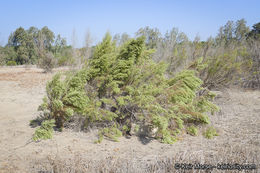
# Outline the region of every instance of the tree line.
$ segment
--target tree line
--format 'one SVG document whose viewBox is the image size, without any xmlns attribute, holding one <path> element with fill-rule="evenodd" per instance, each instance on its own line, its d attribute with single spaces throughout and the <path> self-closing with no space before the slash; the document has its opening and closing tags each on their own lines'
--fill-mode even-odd
<svg viewBox="0 0 260 173">
<path fill-rule="evenodd" d="M 163 34 L 156 28 L 145 27 L 140 29 L 136 32 L 136 36 L 145 36 L 146 38 L 145 43 L 148 48 L 157 50 L 153 55 L 153 59 L 158 62 L 162 61 L 168 63 L 167 71 L 170 76 L 175 74 L 188 67 L 191 63 L 200 61 L 204 64 L 204 68 L 201 69 L 199 76 L 204 82 L 203 86 L 211 88 L 230 84 L 231 83 L 240 83 L 245 87 L 256 88 L 260 88 L 260 22 L 253 25 L 251 30 L 244 19 L 240 19 L 235 22 L 233 21 L 229 21 L 224 25 L 220 27 L 216 37 L 210 37 L 205 41 L 200 40 L 199 36 L 196 36 L 193 41 L 189 40 L 186 34 L 175 28 Z"/>
<path fill-rule="evenodd" d="M 232 59 L 232 55 L 236 57 L 234 61 L 242 63 L 245 68 L 246 64 L 246 59 L 252 66 L 249 70 L 252 74 L 256 74 L 252 81 L 258 81 L 259 66 L 260 62 L 259 57 L 260 22 L 253 25 L 251 30 L 244 19 L 235 21 L 229 21 L 224 25 L 220 27 L 217 36 L 208 38 L 206 41 L 201 41 L 198 35 L 192 42 L 186 34 L 175 28 L 163 34 L 156 28 L 145 27 L 138 30 L 135 34 L 136 37 L 145 36 L 145 44 L 147 48 L 156 50 L 153 55 L 153 59 L 158 62 L 163 61 L 169 64 L 167 70 L 168 74 L 173 74 L 181 70 L 191 62 L 201 57 L 205 58 L 202 62 L 207 61 L 212 63 L 218 59 L 218 62 L 224 62 L 220 58 Z M 40 29 L 32 27 L 26 30 L 24 28 L 20 27 L 10 34 L 8 42 L 4 47 L 0 47 L 0 65 L 13 65 L 36 64 L 47 70 L 51 70 L 52 67 L 59 66 L 81 64 L 85 64 L 87 60 L 92 58 L 95 47 L 90 45 L 90 34 L 86 38 L 86 46 L 76 50 L 72 45 L 67 45 L 67 41 L 59 35 L 56 36 L 47 26 Z M 116 34 L 112 37 L 112 41 L 119 47 L 132 38 L 126 33 L 121 34 Z M 205 80 L 213 79 L 212 78 L 204 74 Z M 208 85 L 216 85 L 211 82 L 213 81 L 208 81 Z M 234 62 L 230 62 L 230 66 L 234 66 Z M 221 71 L 219 64 L 217 71 Z M 234 71 L 231 67 L 229 70 Z"/>
<path fill-rule="evenodd" d="M 13 65 L 34 64 L 38 64 L 41 58 L 43 59 L 49 56 L 57 59 L 60 65 L 66 65 L 63 63 L 72 56 L 72 47 L 67 45 L 67 40 L 59 35 L 55 36 L 54 32 L 52 31 L 46 26 L 40 29 L 33 26 L 26 30 L 22 27 L 17 28 L 14 32 L 11 33 L 8 39 L 8 43 L 4 47 L 0 47 L 0 60 L 1 65 Z"/>
</svg>

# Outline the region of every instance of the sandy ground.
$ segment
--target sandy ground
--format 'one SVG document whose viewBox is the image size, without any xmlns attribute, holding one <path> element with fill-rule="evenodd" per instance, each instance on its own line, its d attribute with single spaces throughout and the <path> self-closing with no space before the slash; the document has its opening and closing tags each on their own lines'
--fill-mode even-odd
<svg viewBox="0 0 260 173">
<path fill-rule="evenodd" d="M 141 140 L 135 136 L 130 139 L 122 137 L 119 142 L 114 142 L 105 140 L 100 144 L 92 143 L 97 139 L 95 131 L 89 133 L 77 132 L 66 128 L 64 132 L 55 132 L 53 139 L 42 141 L 37 143 L 33 142 L 29 143 L 33 134 L 36 129 L 29 126 L 29 121 L 40 115 L 37 109 L 45 93 L 45 87 L 47 80 L 51 79 L 54 73 L 50 74 L 42 73 L 43 71 L 34 67 L 28 68 L 22 68 L 0 67 L 0 172 L 27 172 L 30 170 L 39 171 L 38 168 L 32 169 L 33 165 L 42 160 L 54 160 L 54 158 L 74 158 L 78 155 L 83 158 L 91 160 L 100 160 L 113 159 L 118 160 L 127 158 L 137 162 L 139 166 L 144 163 L 160 158 L 169 158 L 174 157 L 180 161 L 194 158 L 201 162 L 211 161 L 212 162 L 229 162 L 234 161 L 235 157 L 243 157 L 245 160 L 238 160 L 244 163 L 260 163 L 260 91 L 256 91 L 233 89 L 227 89 L 220 92 L 220 96 L 216 98 L 216 102 L 222 110 L 217 114 L 210 116 L 212 124 L 216 127 L 220 135 L 210 140 L 206 139 L 201 135 L 194 137 L 183 134 L 183 139 L 171 145 L 166 144 L 162 144 L 154 140 L 148 141 Z M 260 172 L 259 168 L 254 172 Z M 204 127 L 201 127 L 202 132 Z"/>
</svg>

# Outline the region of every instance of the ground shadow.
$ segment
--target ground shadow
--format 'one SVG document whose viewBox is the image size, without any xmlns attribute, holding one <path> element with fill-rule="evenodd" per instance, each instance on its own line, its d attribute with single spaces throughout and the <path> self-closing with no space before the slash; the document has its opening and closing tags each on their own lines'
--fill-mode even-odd
<svg viewBox="0 0 260 173">
<path fill-rule="evenodd" d="M 138 139 L 142 144 L 146 145 L 152 141 L 154 139 L 150 137 L 145 135 L 140 135 L 139 134 Z"/>
</svg>

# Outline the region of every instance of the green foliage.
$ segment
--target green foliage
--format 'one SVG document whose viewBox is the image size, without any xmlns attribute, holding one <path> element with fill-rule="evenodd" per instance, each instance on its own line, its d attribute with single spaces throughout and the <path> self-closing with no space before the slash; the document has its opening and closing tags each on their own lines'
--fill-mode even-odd
<svg viewBox="0 0 260 173">
<path fill-rule="evenodd" d="M 136 33 L 137 36 L 145 36 L 146 40 L 145 42 L 147 47 L 152 49 L 155 48 L 157 43 L 160 38 L 161 33 L 159 31 L 157 28 L 152 29 L 147 26 L 148 27 L 142 28 L 140 28 Z"/>
<path fill-rule="evenodd" d="M 14 47 L 14 49 L 17 55 L 16 60 L 17 64 L 27 64 L 32 63 L 35 61 L 36 55 L 36 47 L 34 43 L 33 38 L 24 28 L 20 27 L 13 33 L 9 37 L 8 45 L 12 47 Z"/>
<path fill-rule="evenodd" d="M 21 27 L 17 28 L 14 32 L 10 34 L 8 41 L 8 43 L 5 49 L 6 62 L 11 61 L 16 61 L 17 65 L 28 64 L 37 64 L 39 60 L 44 62 L 42 63 L 46 64 L 46 60 L 45 56 L 50 54 L 54 54 L 56 55 L 58 53 L 63 54 L 64 47 L 66 47 L 66 40 L 58 35 L 56 40 L 54 44 L 55 34 L 46 26 L 41 29 L 39 29 L 35 27 L 31 27 L 27 30 Z"/>
<path fill-rule="evenodd" d="M 32 141 L 38 141 L 42 139 L 44 139 L 42 140 L 51 139 L 53 135 L 53 128 L 55 125 L 55 120 L 51 119 L 52 120 L 47 120 L 43 122 L 42 123 L 40 127 L 36 129 L 35 133 L 34 134 L 32 139 L 34 140 Z"/>
<path fill-rule="evenodd" d="M 2 49 L 0 46 L 0 66 L 5 65 L 5 55 L 2 51 L 1 49 Z"/>
<path fill-rule="evenodd" d="M 189 127 L 188 126 L 187 131 L 188 133 L 193 136 L 197 136 L 198 134 L 198 129 L 193 125 Z"/>
<path fill-rule="evenodd" d="M 82 70 L 73 75 L 75 76 L 68 75 L 66 79 L 62 82 L 60 78 L 62 76 L 59 74 L 55 75 L 51 81 L 47 83 L 46 89 L 47 95 L 48 96 L 43 99 L 43 104 L 39 105 L 39 110 L 45 112 L 49 114 L 51 118 L 55 119 L 56 127 L 62 129 L 64 125 L 64 122 L 68 120 L 69 118 L 70 117 L 76 113 L 84 114 L 83 110 L 84 110 L 88 101 L 88 98 L 84 92 L 84 84 L 86 81 L 86 71 Z"/>
<path fill-rule="evenodd" d="M 7 64 L 7 66 L 16 66 L 17 65 L 15 61 L 8 61 Z"/>
<path fill-rule="evenodd" d="M 129 81 L 131 72 L 133 72 L 134 69 L 133 68 L 134 65 L 139 63 L 141 55 L 144 49 L 144 37 L 139 37 L 141 38 L 131 40 L 125 44 L 125 45 L 121 50 L 116 60 L 116 65 L 114 66 L 112 76 L 113 74 L 113 80 L 115 80 L 118 85 L 122 85 Z"/>
<path fill-rule="evenodd" d="M 7 64 L 9 61 L 14 61 L 17 65 L 16 58 L 17 60 L 17 55 L 13 47 L 1 47 L 0 45 L 0 65 L 7 65 Z M 14 64 L 13 62 L 11 63 Z"/>
<path fill-rule="evenodd" d="M 108 137 L 108 139 L 110 139 L 116 142 L 118 142 L 118 138 L 122 136 L 122 132 L 117 128 L 115 127 L 112 127 L 108 128 L 103 128 L 103 129 L 99 131 L 99 138 L 96 142 L 95 140 L 95 143 L 101 143 L 104 138 L 105 137 L 103 136 Z"/>
<path fill-rule="evenodd" d="M 110 66 L 112 62 L 111 59 L 113 57 L 113 53 L 115 49 L 115 43 L 112 42 L 112 38 L 110 34 L 108 33 L 107 32 L 102 42 L 96 46 L 95 50 L 93 54 L 93 58 L 92 58 L 90 63 L 91 67 L 91 77 L 94 78 L 97 76 L 100 76 L 107 73 Z"/>
<path fill-rule="evenodd" d="M 217 42 L 220 43 L 222 42 L 223 43 L 227 46 L 231 44 L 233 43 L 231 42 L 241 42 L 245 40 L 250 32 L 249 33 L 249 28 L 250 27 L 246 26 L 246 22 L 244 19 L 240 19 L 235 22 L 233 21 L 228 21 L 224 26 L 220 27 L 218 35 L 216 38 Z"/>
<path fill-rule="evenodd" d="M 54 56 L 57 60 L 57 65 L 59 66 L 63 66 L 70 65 L 75 63 L 75 59 L 73 57 L 73 50 L 71 46 L 58 46 L 57 48 L 56 46 L 54 50 L 55 52 Z"/>
<path fill-rule="evenodd" d="M 218 133 L 217 133 L 215 128 L 211 126 L 210 127 L 209 126 L 205 132 L 204 131 L 204 136 L 209 139 L 211 139 L 215 136 L 218 136 Z"/>
<path fill-rule="evenodd" d="M 248 38 L 255 39 L 256 40 L 260 40 L 260 22 L 257 23 L 253 25 L 253 29 L 248 33 Z"/>
<path fill-rule="evenodd" d="M 62 128 L 64 123 L 74 114 L 84 116 L 86 120 L 86 125 L 100 125 L 99 138 L 97 142 L 101 142 L 104 136 L 116 142 L 121 135 L 125 135 L 130 132 L 133 124 L 139 124 L 138 131 L 148 127 L 151 129 L 157 129 L 154 132 L 156 138 L 165 143 L 173 143 L 178 139 L 178 135 L 189 123 L 209 123 L 207 112 L 214 112 L 218 108 L 211 102 L 214 96 L 209 93 L 202 95 L 197 94 L 201 89 L 202 81 L 196 75 L 196 71 L 192 70 L 185 70 L 168 79 L 165 75 L 167 67 L 166 63 L 155 63 L 152 59 L 153 50 L 147 50 L 145 46 L 145 38 L 141 37 L 127 41 L 117 52 L 115 45 L 111 40 L 111 36 L 107 33 L 102 42 L 96 48 L 88 66 L 77 72 L 68 74 L 65 80 L 61 80 L 60 75 L 56 75 L 46 86 L 47 96 L 39 109 L 49 113 L 50 117 L 54 119 L 57 127 Z"/>
</svg>

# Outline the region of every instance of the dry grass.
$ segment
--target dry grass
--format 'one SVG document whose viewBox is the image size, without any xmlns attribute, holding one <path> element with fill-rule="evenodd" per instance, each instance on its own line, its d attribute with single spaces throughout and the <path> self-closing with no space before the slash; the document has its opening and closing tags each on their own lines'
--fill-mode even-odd
<svg viewBox="0 0 260 173">
<path fill-rule="evenodd" d="M 103 159 L 97 160 L 86 160 L 83 155 L 78 153 L 73 155 L 71 158 L 61 158 L 59 154 L 53 157 L 49 156 L 40 160 L 31 163 L 30 172 L 63 173 L 67 172 L 72 173 L 87 172 L 120 173 L 155 173 L 178 172 L 178 170 L 174 168 L 175 163 L 179 163 L 194 164 L 198 163 L 202 164 L 215 165 L 223 163 L 236 164 L 234 163 L 243 164 L 255 164 L 259 168 L 259 159 L 258 151 L 240 146 L 234 146 L 234 143 L 230 142 L 218 147 L 215 151 L 181 151 L 177 152 L 174 156 L 170 157 L 163 157 L 157 156 L 153 158 L 147 159 L 137 159 L 133 157 L 127 158 L 113 157 L 111 156 Z M 186 172 L 223 172 L 223 170 L 215 168 L 209 170 L 186 170 Z M 242 170 L 241 172 L 246 172 L 257 173 L 257 170 L 249 170 L 251 171 Z M 225 172 L 239 172 L 236 170 L 230 171 L 226 170 Z"/>
<path fill-rule="evenodd" d="M 25 88 L 30 88 L 32 87 L 45 85 L 47 81 L 51 79 L 54 74 L 58 72 L 70 70 L 69 69 L 68 67 L 57 68 L 53 70 L 53 73 L 43 73 L 45 72 L 41 69 L 37 68 L 34 66 L 25 66 L 27 67 L 21 66 L 15 66 L 13 67 L 1 67 L 0 70 L 0 81 L 12 81 L 17 82 L 20 87 Z"/>
</svg>

